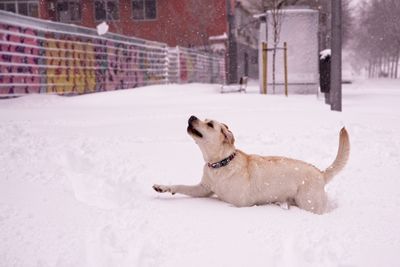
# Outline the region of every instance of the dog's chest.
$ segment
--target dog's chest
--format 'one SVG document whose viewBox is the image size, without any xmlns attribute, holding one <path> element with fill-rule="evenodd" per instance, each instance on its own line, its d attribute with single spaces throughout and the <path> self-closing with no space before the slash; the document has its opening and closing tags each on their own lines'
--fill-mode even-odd
<svg viewBox="0 0 400 267">
<path fill-rule="evenodd" d="M 234 173 L 228 173 L 216 175 L 212 175 L 209 180 L 210 184 L 210 189 L 222 200 L 226 202 L 231 203 L 237 206 L 247 205 L 249 201 L 248 196 L 249 198 L 249 187 L 250 185 L 248 180 L 246 177 L 242 177 L 237 175 L 233 172 Z"/>
</svg>

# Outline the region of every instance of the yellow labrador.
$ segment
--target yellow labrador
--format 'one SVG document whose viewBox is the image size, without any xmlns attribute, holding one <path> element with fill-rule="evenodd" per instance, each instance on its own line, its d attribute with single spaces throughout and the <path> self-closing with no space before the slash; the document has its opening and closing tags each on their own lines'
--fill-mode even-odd
<svg viewBox="0 0 400 267">
<path fill-rule="evenodd" d="M 341 130 L 337 156 L 332 165 L 323 171 L 308 163 L 298 160 L 282 157 L 249 155 L 235 148 L 233 135 L 226 125 L 213 120 L 202 121 L 192 115 L 188 122 L 187 131 L 197 144 L 202 152 L 205 163 L 201 182 L 197 185 L 192 186 L 182 185 L 154 185 L 153 188 L 158 192 L 169 192 L 173 194 L 178 193 L 194 197 L 208 197 L 216 194 L 219 199 L 237 206 L 241 207 L 271 203 L 286 203 L 295 205 L 305 210 L 319 214 L 325 211 L 327 199 L 324 187 L 345 165 L 349 157 L 350 146 L 348 134 L 345 128 Z"/>
</svg>

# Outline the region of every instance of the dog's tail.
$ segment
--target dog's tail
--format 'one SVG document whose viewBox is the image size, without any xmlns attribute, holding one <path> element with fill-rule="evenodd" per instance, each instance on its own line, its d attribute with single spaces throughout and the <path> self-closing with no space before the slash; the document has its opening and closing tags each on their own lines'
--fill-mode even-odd
<svg viewBox="0 0 400 267">
<path fill-rule="evenodd" d="M 340 132 L 339 145 L 338 152 L 335 160 L 334 161 L 323 173 L 326 185 L 328 183 L 329 183 L 332 178 L 343 169 L 347 162 L 348 161 L 350 149 L 349 136 L 345 128 L 343 127 Z"/>
</svg>

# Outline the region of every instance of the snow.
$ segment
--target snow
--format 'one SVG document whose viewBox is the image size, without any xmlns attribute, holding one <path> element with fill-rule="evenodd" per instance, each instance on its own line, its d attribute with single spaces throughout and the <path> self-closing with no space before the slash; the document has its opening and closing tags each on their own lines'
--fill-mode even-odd
<svg viewBox="0 0 400 267">
<path fill-rule="evenodd" d="M 326 50 L 322 50 L 320 53 L 320 58 L 321 60 L 327 58 L 329 56 L 331 56 L 331 49 L 324 49 Z"/>
<path fill-rule="evenodd" d="M 225 31 L 223 34 L 214 36 L 210 36 L 209 39 L 209 40 L 213 41 L 220 40 L 227 40 L 228 38 L 227 34 L 226 33 Z"/>
<path fill-rule="evenodd" d="M 267 266 L 394 266 L 400 259 L 400 182 L 399 178 L 400 156 L 400 82 L 389 80 L 366 80 L 343 86 L 343 113 L 332 112 L 321 97 L 302 95 L 278 96 L 257 94 L 258 89 L 250 83 L 247 94 L 219 94 L 219 85 L 159 85 L 135 89 L 70 97 L 35 95 L 0 101 L 0 261 L 2 266 Z M 330 211 L 320 216 L 292 207 L 273 205 L 237 208 L 216 199 L 195 199 L 182 196 L 161 195 L 152 190 L 152 184 L 195 184 L 200 180 L 203 161 L 199 150 L 186 132 L 187 119 L 193 114 L 201 118 L 212 118 L 226 123 L 235 135 L 237 147 L 249 153 L 286 156 L 304 160 L 324 169 L 333 161 L 337 150 L 339 130 L 344 124 L 349 131 L 352 148 L 348 165 L 327 187 Z"/>
<path fill-rule="evenodd" d="M 101 23 L 96 26 L 97 31 L 98 35 L 103 35 L 108 32 L 109 26 L 105 21 Z"/>
</svg>

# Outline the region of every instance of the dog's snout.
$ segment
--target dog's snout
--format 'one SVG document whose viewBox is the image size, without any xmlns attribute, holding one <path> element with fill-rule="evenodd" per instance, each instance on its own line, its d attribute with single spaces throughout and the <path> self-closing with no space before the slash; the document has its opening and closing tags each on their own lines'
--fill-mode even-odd
<svg viewBox="0 0 400 267">
<path fill-rule="evenodd" d="M 189 119 L 188 122 L 190 124 L 195 121 L 199 119 L 198 118 L 192 115 Z"/>
</svg>

